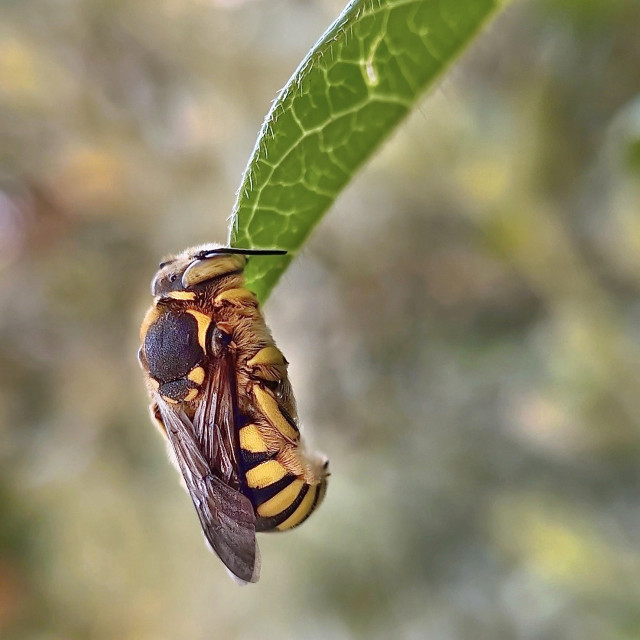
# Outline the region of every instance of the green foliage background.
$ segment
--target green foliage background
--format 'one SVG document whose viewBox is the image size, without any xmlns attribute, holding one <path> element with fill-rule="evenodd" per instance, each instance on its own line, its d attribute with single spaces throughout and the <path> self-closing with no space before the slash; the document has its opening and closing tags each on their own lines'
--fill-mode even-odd
<svg viewBox="0 0 640 640">
<path fill-rule="evenodd" d="M 339 198 L 274 290 L 265 308 L 273 333 L 287 357 L 307 437 L 331 458 L 333 473 L 326 503 L 300 530 L 261 538 L 263 577 L 257 586 L 238 589 L 205 548 L 192 509 L 146 413 L 146 400 L 136 360 L 137 326 L 150 299 L 148 285 L 161 254 L 225 236 L 235 190 L 268 105 L 310 46 L 343 8 L 338 0 L 251 2 L 180 0 L 35 0 L 3 2 L 0 33 L 0 635 L 3 639 L 358 638 L 629 640 L 640 637 L 640 525 L 639 262 L 640 6 L 635 0 L 530 0 L 513 3 L 497 18 Z"/>
<path fill-rule="evenodd" d="M 360 166 L 406 115 L 427 86 L 446 70 L 498 6 L 499 0 L 442 0 L 435 2 L 416 0 L 353 0 L 304 59 L 273 105 L 265 121 L 240 187 L 231 222 L 230 239 L 232 245 L 240 247 L 276 247 L 288 249 L 287 256 L 250 261 L 246 272 L 247 285 L 264 301 L 283 271 L 295 256 L 313 228 Z"/>
</svg>

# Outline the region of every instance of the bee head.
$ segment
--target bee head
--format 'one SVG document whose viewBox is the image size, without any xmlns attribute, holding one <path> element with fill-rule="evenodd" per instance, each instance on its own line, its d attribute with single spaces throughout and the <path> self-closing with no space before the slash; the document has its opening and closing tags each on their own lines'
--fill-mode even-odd
<svg viewBox="0 0 640 640">
<path fill-rule="evenodd" d="M 248 255 L 282 255 L 287 252 L 283 250 L 238 249 L 219 246 L 215 244 L 206 244 L 188 249 L 175 256 L 170 256 L 162 261 L 151 285 L 153 296 L 162 296 L 174 291 L 189 290 L 198 285 L 219 277 L 242 272 L 246 264 Z"/>
</svg>

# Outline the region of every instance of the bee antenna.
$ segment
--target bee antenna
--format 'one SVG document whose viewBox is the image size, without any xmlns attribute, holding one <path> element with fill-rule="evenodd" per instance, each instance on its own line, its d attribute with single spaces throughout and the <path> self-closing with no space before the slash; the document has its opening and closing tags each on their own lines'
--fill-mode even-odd
<svg viewBox="0 0 640 640">
<path fill-rule="evenodd" d="M 283 255 L 287 254 L 287 250 L 277 249 L 245 249 L 228 247 L 215 248 L 217 249 L 206 250 L 199 253 L 197 258 L 202 259 L 216 255 L 221 254 L 256 255 Z"/>
</svg>

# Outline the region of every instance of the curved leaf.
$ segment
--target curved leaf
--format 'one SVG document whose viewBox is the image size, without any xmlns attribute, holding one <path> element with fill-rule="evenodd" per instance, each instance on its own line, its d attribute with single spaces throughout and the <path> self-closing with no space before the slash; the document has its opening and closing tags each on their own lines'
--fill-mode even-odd
<svg viewBox="0 0 640 640">
<path fill-rule="evenodd" d="M 248 284 L 263 301 L 319 220 L 359 167 L 407 114 L 419 96 L 448 66 L 502 2 L 498 0 L 357 0 L 351 3 L 304 59 L 274 103 L 264 122 L 241 184 L 232 216 L 229 241 L 233 247 L 281 247 L 290 251 L 286 257 L 253 257 L 246 270 Z"/>
</svg>

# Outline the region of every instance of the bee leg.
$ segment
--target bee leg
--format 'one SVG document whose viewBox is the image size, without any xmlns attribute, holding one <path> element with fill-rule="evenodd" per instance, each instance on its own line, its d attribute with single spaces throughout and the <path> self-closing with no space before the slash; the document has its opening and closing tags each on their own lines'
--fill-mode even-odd
<svg viewBox="0 0 640 640">
<path fill-rule="evenodd" d="M 251 359 L 247 361 L 247 365 L 252 369 L 252 374 L 256 377 L 266 381 L 278 381 L 286 376 L 288 363 L 286 359 L 277 347 L 270 345 L 259 350 Z"/>
<path fill-rule="evenodd" d="M 293 420 L 279 403 L 273 394 L 259 383 L 253 385 L 252 390 L 257 407 L 268 422 L 290 443 L 295 445 L 300 439 L 300 434 L 297 426 Z"/>
<path fill-rule="evenodd" d="M 160 432 L 163 436 L 167 437 L 166 428 L 162 419 L 158 405 L 156 402 L 152 402 L 149 407 L 149 411 L 152 422 Z"/>
<path fill-rule="evenodd" d="M 254 308 L 258 306 L 258 301 L 256 295 L 247 289 L 243 288 L 237 288 L 233 289 L 228 289 L 217 296 L 214 301 L 214 307 L 219 309 L 221 306 L 229 305 L 240 309 L 249 306 Z"/>
</svg>

